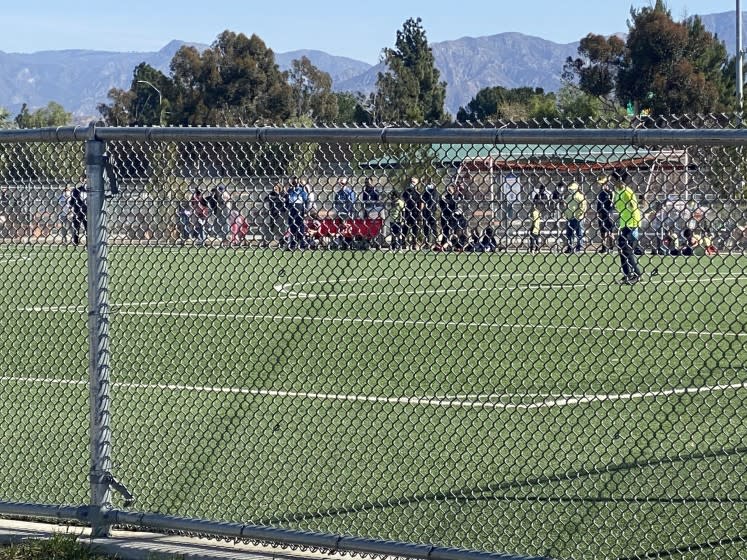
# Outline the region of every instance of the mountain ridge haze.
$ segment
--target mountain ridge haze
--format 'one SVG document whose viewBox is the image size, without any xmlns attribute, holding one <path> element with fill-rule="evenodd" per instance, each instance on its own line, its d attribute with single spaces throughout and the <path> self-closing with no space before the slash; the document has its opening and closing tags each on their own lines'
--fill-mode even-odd
<svg viewBox="0 0 747 560">
<path fill-rule="evenodd" d="M 32 53 L 7 53 L 0 50 L 0 107 L 5 107 L 15 116 L 24 102 L 32 111 L 52 101 L 59 103 L 79 121 L 98 117 L 96 105 L 108 102 L 107 93 L 112 88 L 129 89 L 134 68 L 143 61 L 168 75 L 172 57 L 182 45 L 192 45 L 201 50 L 209 45 L 172 40 L 156 52 L 128 52 L 85 50 L 49 50 Z M 470 101 L 480 89 L 499 85 L 508 88 L 524 86 L 539 87 L 549 92 L 560 89 L 562 67 L 567 57 L 577 55 L 578 42 L 562 44 L 538 37 L 516 32 L 504 32 L 493 35 L 476 37 L 467 36 L 452 40 L 431 43 L 436 65 L 443 81 L 447 82 L 446 108 L 453 115 Z M 366 93 L 374 90 L 378 74 L 386 69 L 382 62 L 377 65 L 312 49 L 275 53 L 276 61 L 282 70 L 289 69 L 293 60 L 305 56 L 317 67 L 331 75 L 335 91 L 359 91 Z M 724 41 L 730 53 L 735 53 L 734 11 L 700 15 L 706 28 Z"/>
</svg>

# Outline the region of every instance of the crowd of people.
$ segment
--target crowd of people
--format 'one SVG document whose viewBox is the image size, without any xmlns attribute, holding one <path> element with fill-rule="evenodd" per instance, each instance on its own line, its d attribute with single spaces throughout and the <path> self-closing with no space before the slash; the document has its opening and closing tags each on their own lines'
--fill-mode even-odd
<svg viewBox="0 0 747 560">
<path fill-rule="evenodd" d="M 544 184 L 532 192 L 526 215 L 511 204 L 511 215 L 476 218 L 470 211 L 464 187 L 455 181 L 440 190 L 431 177 L 411 177 L 403 187 L 384 191 L 367 177 L 359 193 L 345 176 L 339 179 L 330 198 L 320 203 L 316 192 L 303 177 L 291 177 L 287 184 L 277 183 L 262 199 L 258 211 L 243 211 L 222 184 L 203 192 L 195 187 L 179 206 L 178 219 L 182 243 L 190 240 L 202 245 L 209 237 L 234 246 L 256 241 L 260 246 L 302 249 L 323 246 L 346 248 L 355 246 L 350 237 L 366 237 L 364 246 L 397 250 L 472 251 L 496 251 L 505 246 L 508 236 L 514 247 L 517 234 L 525 236 L 529 251 L 538 252 L 548 247 L 559 248 L 568 254 L 587 251 L 591 221 L 596 218 L 595 250 L 601 253 L 624 252 L 620 239 L 625 238 L 633 256 L 643 253 L 638 240 L 642 219 L 640 204 L 643 198 L 634 191 L 628 173 L 622 170 L 598 178 L 593 210 L 578 182 L 557 183 L 551 193 Z M 714 254 L 717 250 L 709 231 L 686 228 L 681 231 L 670 230 L 659 233 L 658 252 L 671 255 Z M 507 231 L 517 220 L 521 227 Z M 80 216 L 76 221 L 75 232 L 80 228 Z"/>
</svg>

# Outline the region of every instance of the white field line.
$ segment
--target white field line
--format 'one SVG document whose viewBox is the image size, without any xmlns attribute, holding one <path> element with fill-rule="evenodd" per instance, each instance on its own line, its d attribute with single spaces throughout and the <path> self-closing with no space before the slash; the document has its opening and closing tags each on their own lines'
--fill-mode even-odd
<svg viewBox="0 0 747 560">
<path fill-rule="evenodd" d="M 390 295 L 395 294 L 400 295 L 494 291 L 497 287 L 483 288 L 469 288 L 384 291 L 347 294 L 318 294 L 289 291 L 290 287 L 300 284 L 305 286 L 331 284 L 376 283 L 394 280 L 403 281 L 430 278 L 451 278 L 456 279 L 504 277 L 525 277 L 525 273 L 481 273 L 465 275 L 456 274 L 439 276 L 383 277 L 350 278 L 337 280 L 329 279 L 282 284 L 274 286 L 278 294 L 274 296 L 245 296 L 214 298 L 198 298 L 172 301 L 128 302 L 110 305 L 112 313 L 118 315 L 195 318 L 215 318 L 266 321 L 282 321 L 387 325 L 490 329 L 511 329 L 564 330 L 595 333 L 631 333 L 679 336 L 715 337 L 747 337 L 747 333 L 724 331 L 705 331 L 641 328 L 582 326 L 567 326 L 531 324 L 497 323 L 462 321 L 443 321 L 396 319 L 382 319 L 335 317 L 314 317 L 295 315 L 278 315 L 189 311 L 128 311 L 124 309 L 135 307 L 150 307 L 217 302 L 258 301 L 277 299 L 282 296 L 304 298 L 361 297 Z M 747 280 L 747 276 L 726 275 L 695 278 L 686 277 L 655 281 L 655 283 L 672 284 L 711 282 L 718 280 Z M 17 311 L 34 312 L 60 312 L 85 313 L 88 308 L 84 305 L 55 306 L 21 307 Z M 507 287 L 511 289 L 525 289 L 597 286 L 602 285 L 594 282 L 581 284 L 576 283 L 562 284 L 519 284 Z M 595 278 L 610 276 L 605 273 L 579 273 L 572 276 Z"/>
<path fill-rule="evenodd" d="M 0 255 L 0 264 L 7 264 L 20 261 L 27 261 L 32 259 L 28 256 L 19 256 L 13 257 L 4 255 Z"/>
<path fill-rule="evenodd" d="M 287 283 L 273 286 L 279 295 L 269 296 L 242 296 L 151 301 L 112 303 L 110 308 L 117 313 L 121 308 L 155 307 L 171 305 L 185 305 L 207 303 L 220 303 L 276 300 L 282 295 L 292 298 L 306 299 L 311 298 L 344 298 L 373 297 L 391 295 L 405 295 L 490 292 L 500 288 L 498 287 L 399 290 L 387 291 L 361 292 L 346 294 L 319 294 L 289 290 L 289 288 L 300 283 Z M 578 288 L 604 285 L 599 283 L 586 283 L 568 282 L 555 284 L 551 283 L 518 284 L 504 287 L 511 289 L 550 289 L 574 287 Z M 85 313 L 87 308 L 83 305 L 53 305 L 51 306 L 30 306 L 18 308 L 17 311 L 34 312 L 62 312 Z M 723 276 L 693 279 L 685 278 L 649 282 L 664 284 L 707 283 L 717 280 L 728 281 L 736 281 L 747 280 L 747 276 Z M 374 279 L 368 278 L 346 279 L 338 281 L 332 280 L 313 281 L 308 284 L 354 283 L 398 279 L 417 279 L 421 277 L 412 277 L 394 278 L 388 277 Z M 599 273 L 580 273 L 578 276 L 601 277 L 610 275 Z M 487 277 L 489 275 L 472 275 L 463 277 L 454 276 L 454 278 Z M 503 277 L 524 276 L 521 274 L 502 274 Z M 434 277 L 435 278 L 447 278 L 450 276 Z"/>
<path fill-rule="evenodd" d="M 298 283 L 292 283 L 284 285 L 273 286 L 278 294 L 266 296 L 239 296 L 204 298 L 193 298 L 170 300 L 112 303 L 110 308 L 117 309 L 131 307 L 155 307 L 171 305 L 183 305 L 207 303 L 223 303 L 277 300 L 284 296 L 288 298 L 305 298 L 318 296 L 297 295 L 281 289 L 285 286 L 292 286 Z M 461 276 L 457 274 L 431 277 L 425 276 L 358 278 L 335 280 L 306 281 L 305 285 L 337 283 L 343 284 L 358 283 L 369 283 L 393 280 L 416 280 L 430 278 L 461 278 L 465 279 L 494 277 L 499 278 L 523 277 L 522 273 L 501 273 L 497 274 L 482 273 Z M 85 313 L 87 308 L 83 305 L 54 305 L 52 306 L 29 306 L 17 309 L 20 311 L 35 312 L 66 312 Z M 581 276 L 586 275 L 602 275 L 599 273 L 580 273 Z"/>
<path fill-rule="evenodd" d="M 747 338 L 747 332 L 715 331 L 704 331 L 640 328 L 634 326 L 628 327 L 609 327 L 536 324 L 495 323 L 471 321 L 453 321 L 394 319 L 382 319 L 339 317 L 315 317 L 296 315 L 275 315 L 192 312 L 117 311 L 115 315 L 180 317 L 195 318 L 213 318 L 264 321 L 283 321 L 340 324 L 369 325 L 383 325 L 458 328 L 464 328 L 533 331 L 538 337 L 544 331 L 567 331 L 597 333 L 647 334 L 678 336 Z"/>
<path fill-rule="evenodd" d="M 519 289 L 558 289 L 571 288 L 606 287 L 606 283 L 594 282 L 584 282 L 569 280 L 558 283 L 549 282 L 519 283 L 512 285 L 475 288 L 455 288 L 433 289 L 429 288 L 417 289 L 402 289 L 387 291 L 375 291 L 338 294 L 332 293 L 319 293 L 291 290 L 292 287 L 301 284 L 305 286 L 313 284 L 321 285 L 326 284 L 330 285 L 356 282 L 365 283 L 367 279 L 350 279 L 339 281 L 331 280 L 319 281 L 308 283 L 297 282 L 275 285 L 275 290 L 290 297 L 310 299 L 315 298 L 325 299 L 334 298 L 356 298 L 385 296 L 392 295 L 405 295 L 490 292 L 502 289 L 514 290 Z M 747 280 L 747 276 L 726 275 L 728 276 L 713 276 L 693 278 L 688 277 L 665 279 L 658 279 L 650 278 L 641 283 L 660 284 L 666 284 L 714 283 L 724 281 L 738 281 Z M 599 273 L 587 274 L 582 273 L 578 276 L 587 276 L 591 279 L 595 277 L 607 277 L 611 275 Z"/>
<path fill-rule="evenodd" d="M 597 333 L 646 334 L 675 336 L 747 338 L 747 332 L 682 330 L 649 328 L 632 326 L 626 327 L 581 326 L 557 324 L 532 324 L 498 323 L 471 321 L 420 320 L 410 319 L 385 319 L 342 317 L 321 317 L 315 316 L 227 313 L 192 311 L 136 311 L 114 310 L 112 314 L 118 316 L 141 316 L 179 318 L 206 318 L 236 320 L 282 322 L 287 321 L 295 322 L 363 325 L 380 325 L 422 327 L 463 328 L 530 331 L 539 336 L 545 331 L 563 331 Z M 85 313 L 85 307 L 52 307 L 48 308 L 22 309 L 26 311 L 39 311 Z"/>
<path fill-rule="evenodd" d="M 512 410 L 525 410 L 560 407 L 581 404 L 663 398 L 680 395 L 688 395 L 738 390 L 747 388 L 747 381 L 734 383 L 682 388 L 674 388 L 651 391 L 614 394 L 594 394 L 575 396 L 562 396 L 558 398 L 547 398 L 531 403 L 504 403 L 487 400 L 461 399 L 428 396 L 390 397 L 279 390 L 173 384 L 113 383 L 114 387 L 126 389 L 205 393 L 244 394 L 252 396 L 373 403 L 415 406 L 432 406 L 446 408 L 470 408 Z M 35 383 L 79 386 L 88 384 L 88 380 L 74 380 L 28 377 L 0 377 L 1 382 Z M 485 395 L 480 398 L 506 398 L 517 395 Z"/>
</svg>

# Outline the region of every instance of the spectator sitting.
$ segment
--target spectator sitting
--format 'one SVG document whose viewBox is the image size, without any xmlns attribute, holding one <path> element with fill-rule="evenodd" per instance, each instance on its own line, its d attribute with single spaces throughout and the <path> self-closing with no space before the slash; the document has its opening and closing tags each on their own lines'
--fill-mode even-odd
<svg viewBox="0 0 747 560">
<path fill-rule="evenodd" d="M 668 230 L 664 235 L 662 239 L 662 244 L 666 255 L 676 256 L 680 254 L 680 247 L 679 236 L 673 230 Z"/>
<path fill-rule="evenodd" d="M 705 230 L 702 241 L 702 245 L 704 249 L 706 255 L 710 256 L 718 254 L 718 250 L 713 242 L 713 238 L 711 234 L 710 230 Z"/>
<path fill-rule="evenodd" d="M 686 256 L 690 256 L 694 255 L 696 250 L 700 245 L 700 236 L 695 233 L 691 228 L 684 229 L 682 234 L 685 241 L 685 243 L 680 253 L 682 255 Z"/>
<path fill-rule="evenodd" d="M 230 225 L 230 246 L 235 247 L 246 243 L 249 230 L 249 225 L 244 216 L 237 209 L 231 209 L 228 218 Z"/>
<path fill-rule="evenodd" d="M 493 252 L 497 251 L 498 245 L 495 235 L 495 231 L 492 227 L 488 226 L 483 231 L 479 241 L 480 250 L 486 252 Z"/>
<path fill-rule="evenodd" d="M 311 211 L 305 223 L 305 231 L 307 238 L 307 246 L 312 249 L 317 247 L 320 240 L 320 233 L 322 224 L 318 217 L 318 213 L 315 211 Z"/>
</svg>

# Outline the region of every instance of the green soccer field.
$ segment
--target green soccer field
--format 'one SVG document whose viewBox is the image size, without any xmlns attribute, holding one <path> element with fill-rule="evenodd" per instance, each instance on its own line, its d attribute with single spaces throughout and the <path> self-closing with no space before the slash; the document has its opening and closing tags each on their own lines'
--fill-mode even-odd
<svg viewBox="0 0 747 560">
<path fill-rule="evenodd" d="M 286 251 L 112 246 L 109 252 L 114 473 L 136 495 L 138 510 L 380 538 L 566 558 L 622 558 L 689 545 L 702 547 L 693 558 L 744 554 L 747 512 L 747 360 L 745 320 L 747 257 L 640 257 L 646 279 L 635 286 L 619 286 L 619 262 L 614 256 L 505 253 L 491 254 L 367 251 Z M 88 503 L 86 284 L 85 251 L 55 246 L 3 246 L 0 276 L 0 364 L 0 500 Z"/>
</svg>

